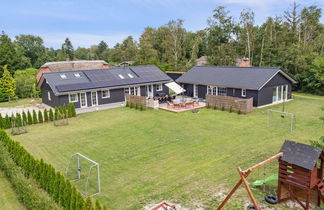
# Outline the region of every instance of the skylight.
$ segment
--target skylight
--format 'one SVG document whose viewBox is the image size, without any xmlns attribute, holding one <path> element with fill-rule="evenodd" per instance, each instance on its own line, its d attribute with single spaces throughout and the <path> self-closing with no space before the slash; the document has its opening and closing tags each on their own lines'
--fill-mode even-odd
<svg viewBox="0 0 324 210">
<path fill-rule="evenodd" d="M 67 78 L 66 74 L 60 74 L 60 77 L 63 79 L 67 79 Z"/>
<path fill-rule="evenodd" d="M 128 73 L 128 75 L 130 78 L 134 78 L 134 76 L 132 74 Z"/>
<path fill-rule="evenodd" d="M 120 74 L 117 75 L 122 79 L 124 79 L 124 76 Z"/>
<path fill-rule="evenodd" d="M 74 73 L 74 75 L 75 77 L 80 78 L 81 77 L 80 73 Z"/>
</svg>

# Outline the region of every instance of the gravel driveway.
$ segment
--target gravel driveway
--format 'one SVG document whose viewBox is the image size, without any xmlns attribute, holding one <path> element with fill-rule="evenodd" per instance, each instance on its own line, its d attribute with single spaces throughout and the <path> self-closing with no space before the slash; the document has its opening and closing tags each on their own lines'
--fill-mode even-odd
<svg viewBox="0 0 324 210">
<path fill-rule="evenodd" d="M 40 106 L 21 107 L 14 107 L 0 108 L 0 113 L 2 117 L 5 117 L 8 113 L 8 116 L 11 116 L 12 114 L 21 113 L 24 111 L 27 112 L 29 110 L 31 113 L 34 109 L 37 113 L 39 110 L 43 111 L 46 107 L 46 109 L 50 109 L 52 108 L 44 104 L 42 104 L 40 109 Z"/>
</svg>

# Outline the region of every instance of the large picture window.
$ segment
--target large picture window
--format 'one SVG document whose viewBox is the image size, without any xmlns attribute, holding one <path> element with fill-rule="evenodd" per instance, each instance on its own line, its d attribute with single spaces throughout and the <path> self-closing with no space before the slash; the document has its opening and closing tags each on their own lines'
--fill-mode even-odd
<svg viewBox="0 0 324 210">
<path fill-rule="evenodd" d="M 76 94 L 69 94 L 69 102 L 71 103 L 78 102 L 78 95 Z"/>
<path fill-rule="evenodd" d="M 227 88 L 214 86 L 207 86 L 207 94 L 213 95 L 217 95 L 226 96 L 227 94 Z"/>
<path fill-rule="evenodd" d="M 272 99 L 273 103 L 276 103 L 284 101 L 288 99 L 288 85 L 281 85 L 283 86 L 279 86 L 273 87 L 273 91 L 272 89 L 273 94 Z"/>
</svg>

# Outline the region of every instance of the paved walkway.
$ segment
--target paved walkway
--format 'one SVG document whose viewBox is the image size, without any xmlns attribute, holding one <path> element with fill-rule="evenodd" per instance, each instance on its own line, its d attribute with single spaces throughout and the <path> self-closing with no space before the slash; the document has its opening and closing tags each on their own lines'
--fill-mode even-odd
<svg viewBox="0 0 324 210">
<path fill-rule="evenodd" d="M 41 106 L 37 106 L 23 107 L 12 107 L 0 108 L 0 113 L 2 117 L 5 117 L 6 115 L 11 116 L 13 114 L 20 113 L 20 115 L 23 111 L 27 112 L 29 110 L 31 113 L 34 109 L 37 113 L 39 110 L 44 111 L 45 107 L 48 111 L 51 107 L 48 106 L 44 104 L 41 104 Z"/>
<path fill-rule="evenodd" d="M 124 102 L 117 102 L 119 103 L 114 103 L 101 105 L 93 107 L 80 108 L 76 109 L 76 113 L 79 114 L 90 112 L 98 111 L 103 110 L 109 109 L 122 107 L 125 106 Z"/>
</svg>

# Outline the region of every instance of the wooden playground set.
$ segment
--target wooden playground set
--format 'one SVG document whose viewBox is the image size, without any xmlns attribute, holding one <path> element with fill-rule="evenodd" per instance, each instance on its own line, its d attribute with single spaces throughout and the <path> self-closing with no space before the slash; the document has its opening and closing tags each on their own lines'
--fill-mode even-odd
<svg viewBox="0 0 324 210">
<path fill-rule="evenodd" d="M 218 210 L 222 209 L 227 202 L 240 186 L 243 183 L 251 200 L 253 205 L 249 205 L 248 209 L 253 209 L 260 210 L 258 203 L 252 192 L 247 179 L 251 172 L 276 160 L 279 160 L 278 173 L 270 177 L 270 179 L 278 179 L 277 195 L 266 195 L 265 200 L 269 203 L 274 204 L 284 202 L 290 200 L 295 200 L 303 209 L 308 210 L 311 203 L 319 206 L 321 205 L 321 201 L 324 202 L 324 181 L 323 179 L 324 153 L 321 149 L 292 141 L 286 140 L 283 145 L 279 153 L 243 171 L 239 166 L 237 169 L 240 179 L 234 187 L 219 206 Z M 259 183 L 253 183 L 257 185 Z"/>
</svg>

